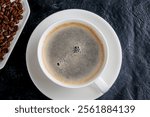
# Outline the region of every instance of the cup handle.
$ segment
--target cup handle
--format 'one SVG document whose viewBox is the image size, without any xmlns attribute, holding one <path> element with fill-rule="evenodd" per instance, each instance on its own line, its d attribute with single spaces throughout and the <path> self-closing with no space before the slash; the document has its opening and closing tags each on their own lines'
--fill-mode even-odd
<svg viewBox="0 0 150 117">
<path fill-rule="evenodd" d="M 96 79 L 96 81 L 94 83 L 99 89 L 102 93 L 105 93 L 109 88 L 107 84 L 103 79 L 104 78 L 99 77 L 101 78 Z"/>
</svg>

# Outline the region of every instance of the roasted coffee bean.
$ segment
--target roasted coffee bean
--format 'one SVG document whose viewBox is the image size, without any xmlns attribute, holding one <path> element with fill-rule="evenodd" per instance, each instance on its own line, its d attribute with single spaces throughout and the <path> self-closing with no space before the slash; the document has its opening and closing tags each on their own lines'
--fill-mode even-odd
<svg viewBox="0 0 150 117">
<path fill-rule="evenodd" d="M 16 2 L 14 0 L 11 4 L 12 7 L 16 5 Z"/>
<path fill-rule="evenodd" d="M 4 53 L 0 52 L 0 60 L 3 60 Z"/>
<path fill-rule="evenodd" d="M 15 27 L 9 27 L 9 33 L 10 35 L 12 31 L 13 33 L 14 28 Z"/>
<path fill-rule="evenodd" d="M 0 35 L 0 40 L 3 41 L 4 37 L 3 35 Z"/>
<path fill-rule="evenodd" d="M 3 49 L 2 52 L 4 53 L 8 53 L 8 47 L 7 47 Z"/>
<path fill-rule="evenodd" d="M 22 13 L 23 15 L 23 7 L 21 3 L 21 0 L 14 0 L 12 3 L 11 0 L 0 0 L 0 60 L 3 60 L 3 57 L 9 50 L 10 43 L 13 39 L 16 34 L 16 33 L 18 29 L 18 25 L 17 25 L 22 18 L 23 18 Z"/>
<path fill-rule="evenodd" d="M 3 17 L 4 20 L 9 21 L 8 17 L 5 15 Z"/>
<path fill-rule="evenodd" d="M 3 15 L 4 14 L 1 10 L 0 13 L 0 15 Z"/>
<path fill-rule="evenodd" d="M 20 9 L 24 8 L 23 7 L 21 3 L 18 3 L 18 8 Z"/>
<path fill-rule="evenodd" d="M 16 18 L 19 20 L 23 19 L 23 17 L 24 16 L 20 15 Z"/>
<path fill-rule="evenodd" d="M 15 25 L 14 28 L 15 33 L 18 29 L 18 25 Z"/>
<path fill-rule="evenodd" d="M 13 36 L 11 36 L 8 38 L 8 42 L 9 42 L 13 40 Z"/>
<path fill-rule="evenodd" d="M 18 24 L 19 23 L 19 19 L 15 19 L 15 23 Z"/>
<path fill-rule="evenodd" d="M 10 36 L 12 36 L 16 35 L 16 32 L 15 31 L 11 33 Z"/>
<path fill-rule="evenodd" d="M 23 12 L 23 9 L 22 9 L 17 12 L 20 14 L 24 13 Z"/>
<path fill-rule="evenodd" d="M 9 35 L 8 31 L 7 31 L 3 32 L 4 37 L 5 36 L 8 36 Z"/>
<path fill-rule="evenodd" d="M 11 13 L 15 16 L 19 15 L 17 14 L 17 10 L 13 9 Z"/>
<path fill-rule="evenodd" d="M 7 41 L 3 41 L 1 44 L 1 48 L 2 50 L 7 43 Z"/>
<path fill-rule="evenodd" d="M 9 26 L 12 27 L 14 27 L 15 23 L 16 22 L 11 21 L 10 23 L 9 21 Z"/>
<path fill-rule="evenodd" d="M 10 9 L 10 5 L 7 5 L 5 9 L 7 11 L 11 10 Z"/>
<path fill-rule="evenodd" d="M 4 30 L 8 30 L 9 28 L 8 24 L 7 26 L 6 24 L 3 28 Z"/>
<path fill-rule="evenodd" d="M 8 17 L 10 14 L 10 12 L 9 11 L 5 11 L 5 15 Z"/>
<path fill-rule="evenodd" d="M 5 12 L 5 8 L 3 6 L 1 11 L 4 13 Z"/>
<path fill-rule="evenodd" d="M 14 16 L 10 14 L 9 19 L 11 22 L 12 20 L 13 22 Z"/>
</svg>

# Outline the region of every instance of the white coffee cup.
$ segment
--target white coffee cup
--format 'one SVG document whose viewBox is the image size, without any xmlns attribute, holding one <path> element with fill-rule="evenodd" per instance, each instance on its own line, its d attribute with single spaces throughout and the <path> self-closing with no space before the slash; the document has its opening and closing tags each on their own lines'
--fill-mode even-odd
<svg viewBox="0 0 150 117">
<path fill-rule="evenodd" d="M 100 30 L 96 26 L 89 22 L 81 19 L 64 19 L 66 20 L 62 20 L 51 25 L 47 28 L 47 29 L 42 35 L 38 44 L 37 52 L 39 65 L 41 68 L 41 69 L 43 72 L 47 77 L 48 78 L 55 83 L 60 86 L 68 88 L 80 88 L 88 86 L 94 84 L 98 87 L 101 92 L 103 93 L 107 91 L 109 89 L 107 84 L 103 79 L 101 76 L 101 75 L 104 70 L 106 66 L 108 61 L 109 53 L 107 42 L 105 37 Z M 76 85 L 69 84 L 65 84 L 55 78 L 49 73 L 45 67 L 45 66 L 42 59 L 42 51 L 43 43 L 46 38 L 47 34 L 58 26 L 64 24 L 64 23 L 68 23 L 70 22 L 74 22 L 81 23 L 88 26 L 94 30 L 99 38 L 100 39 L 104 46 L 105 58 L 104 63 L 102 67 L 102 71 L 101 69 L 97 74 L 96 77 L 92 80 L 84 84 Z"/>
</svg>

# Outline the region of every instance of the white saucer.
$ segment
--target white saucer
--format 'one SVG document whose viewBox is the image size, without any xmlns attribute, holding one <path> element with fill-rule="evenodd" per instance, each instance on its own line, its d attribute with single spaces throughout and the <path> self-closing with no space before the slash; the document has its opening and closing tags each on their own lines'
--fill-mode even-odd
<svg viewBox="0 0 150 117">
<path fill-rule="evenodd" d="M 120 70 L 122 61 L 122 53 L 120 43 L 118 38 L 115 32 L 111 26 L 102 18 L 95 14 L 84 10 L 72 9 L 68 10 L 61 11 L 49 16 L 38 25 L 32 34 L 28 43 L 26 54 L 26 58 L 27 68 L 31 78 L 33 82 L 36 86 L 43 94 L 52 99 L 76 99 L 80 100 L 84 99 L 86 100 L 95 99 L 103 95 L 97 88 L 96 86 L 92 85 L 87 87 L 76 89 L 71 89 L 62 87 L 57 85 L 47 78 L 42 72 L 38 63 L 37 56 L 37 46 L 40 38 L 42 34 L 48 27 L 54 23 L 63 19 L 73 18 L 77 18 L 79 17 L 92 23 L 96 25 L 101 31 L 104 35 L 106 37 L 109 49 L 109 54 L 108 63 L 105 70 L 103 72 L 101 76 L 107 84 L 109 89 L 115 81 L 116 80 Z"/>
</svg>

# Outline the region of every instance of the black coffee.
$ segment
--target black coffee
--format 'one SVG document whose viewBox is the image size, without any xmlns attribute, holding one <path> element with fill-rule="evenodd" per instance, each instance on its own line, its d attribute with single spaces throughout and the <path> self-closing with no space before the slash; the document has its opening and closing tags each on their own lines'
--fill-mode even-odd
<svg viewBox="0 0 150 117">
<path fill-rule="evenodd" d="M 101 69 L 104 63 L 105 54 L 104 52 L 104 48 L 101 39 L 99 39 L 97 35 L 94 31 L 94 30 L 84 24 L 72 22 L 73 23 L 66 23 L 59 26 L 52 30 L 47 36 L 44 42 L 42 53 L 44 64 L 49 73 L 51 74 L 58 80 L 65 84 L 70 84 L 77 85 L 86 83 L 94 79 L 97 74 Z"/>
</svg>

